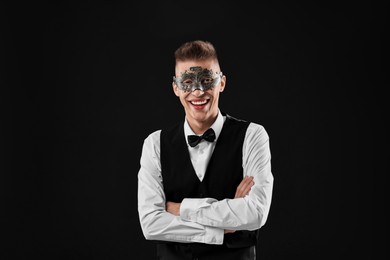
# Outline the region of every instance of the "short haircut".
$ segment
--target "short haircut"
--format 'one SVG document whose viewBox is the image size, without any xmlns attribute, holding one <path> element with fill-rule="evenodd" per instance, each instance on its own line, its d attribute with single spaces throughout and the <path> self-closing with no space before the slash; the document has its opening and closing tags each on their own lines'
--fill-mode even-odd
<svg viewBox="0 0 390 260">
<path fill-rule="evenodd" d="M 186 42 L 179 47 L 174 53 L 175 61 L 200 60 L 207 60 L 212 59 L 218 61 L 217 53 L 215 47 L 210 42 L 206 41 L 198 40 L 194 40 L 196 41 L 192 41 Z"/>
</svg>

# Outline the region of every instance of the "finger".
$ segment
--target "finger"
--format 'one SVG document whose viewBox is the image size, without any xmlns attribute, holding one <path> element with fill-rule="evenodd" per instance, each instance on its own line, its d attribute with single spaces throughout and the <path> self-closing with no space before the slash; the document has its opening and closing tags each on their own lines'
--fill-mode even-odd
<svg viewBox="0 0 390 260">
<path fill-rule="evenodd" d="M 240 192 L 241 197 L 243 197 L 249 194 L 249 193 L 251 189 L 254 184 L 253 180 L 252 182 L 251 180 L 250 182 L 245 184 L 244 186 L 243 184 L 242 190 Z"/>
<path fill-rule="evenodd" d="M 254 185 L 254 182 L 252 181 L 248 186 L 245 196 L 246 194 L 247 196 Z"/>
<path fill-rule="evenodd" d="M 249 177 L 247 176 L 245 176 L 238 186 L 236 190 L 236 192 L 235 197 L 239 197 L 241 196 L 241 192 L 243 188 L 245 185 L 245 184 L 249 179 Z"/>
<path fill-rule="evenodd" d="M 237 188 L 236 191 L 235 198 L 239 197 L 243 197 L 248 194 L 252 185 L 251 186 L 251 182 L 253 182 L 253 176 L 246 176 L 241 182 Z"/>
<path fill-rule="evenodd" d="M 242 197 L 243 197 L 247 194 L 248 190 L 248 186 L 250 186 L 251 181 L 252 183 L 253 178 L 252 176 L 248 176 L 243 179 L 243 180 L 240 184 L 237 190 L 237 196 Z"/>
<path fill-rule="evenodd" d="M 250 191 L 252 186 L 254 185 L 253 178 L 251 178 L 252 180 L 245 183 L 241 189 L 243 189 L 240 192 L 241 197 L 244 197 L 249 194 Z"/>
</svg>

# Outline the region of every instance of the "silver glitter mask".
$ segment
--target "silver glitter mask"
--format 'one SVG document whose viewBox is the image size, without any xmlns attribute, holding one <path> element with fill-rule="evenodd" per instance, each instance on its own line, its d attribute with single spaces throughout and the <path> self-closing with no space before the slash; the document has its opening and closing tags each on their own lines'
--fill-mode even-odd
<svg viewBox="0 0 390 260">
<path fill-rule="evenodd" d="M 182 90 L 186 92 L 192 92 L 196 90 L 206 91 L 211 89 L 215 87 L 220 81 L 223 75 L 222 72 L 214 72 L 211 70 L 197 66 L 198 67 L 191 67 L 183 73 L 178 77 L 173 77 L 174 83 Z"/>
</svg>

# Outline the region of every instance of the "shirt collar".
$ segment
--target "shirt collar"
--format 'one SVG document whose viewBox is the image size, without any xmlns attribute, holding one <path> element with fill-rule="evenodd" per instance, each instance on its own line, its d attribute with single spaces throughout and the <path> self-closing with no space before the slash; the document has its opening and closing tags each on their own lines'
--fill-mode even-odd
<svg viewBox="0 0 390 260">
<path fill-rule="evenodd" d="M 218 114 L 216 119 L 214 123 L 212 124 L 210 128 L 212 128 L 214 131 L 216 136 L 216 140 L 215 141 L 217 140 L 222 130 L 223 125 L 224 121 L 224 118 L 220 111 L 221 110 L 218 110 Z M 195 135 L 195 134 L 188 123 L 187 119 L 185 119 L 184 122 L 184 132 L 185 136 L 191 135 Z M 186 140 L 186 141 L 188 145 L 187 137 Z"/>
</svg>

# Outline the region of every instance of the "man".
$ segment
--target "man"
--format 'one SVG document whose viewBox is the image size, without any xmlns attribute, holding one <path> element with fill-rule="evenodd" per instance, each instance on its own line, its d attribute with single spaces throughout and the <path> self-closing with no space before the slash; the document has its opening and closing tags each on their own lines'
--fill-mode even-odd
<svg viewBox="0 0 390 260">
<path fill-rule="evenodd" d="M 209 42 L 197 40 L 185 43 L 175 51 L 175 75 L 173 79 L 173 91 L 185 109 L 185 119 L 173 127 L 153 132 L 144 141 L 138 176 L 138 209 L 141 227 L 146 239 L 157 241 L 157 259 L 198 259 L 225 260 L 256 259 L 255 252 L 259 230 L 266 222 L 271 203 L 273 180 L 268 134 L 262 125 L 237 119 L 219 110 L 219 97 L 226 84 L 226 77 L 221 72 L 215 47 Z"/>
</svg>

